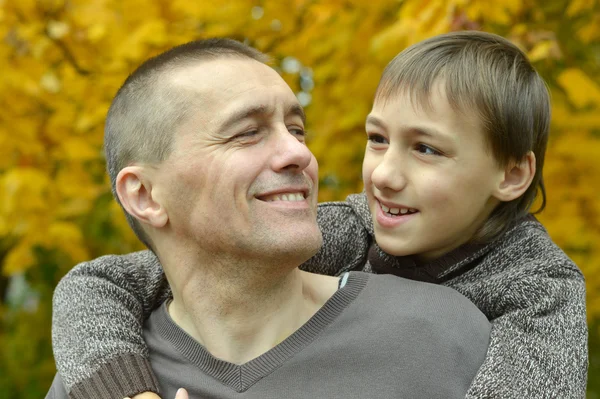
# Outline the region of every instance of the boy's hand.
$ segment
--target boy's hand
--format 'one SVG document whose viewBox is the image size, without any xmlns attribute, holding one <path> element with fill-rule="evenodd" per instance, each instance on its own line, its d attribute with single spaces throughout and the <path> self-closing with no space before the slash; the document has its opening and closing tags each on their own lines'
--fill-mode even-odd
<svg viewBox="0 0 600 399">
<path fill-rule="evenodd" d="M 123 399 L 162 399 L 156 393 L 150 392 L 144 392 L 134 396 L 133 398 L 129 398 L 129 397 Z M 180 388 L 177 392 L 175 398 L 176 399 L 190 399 L 186 390 L 182 388 Z"/>
</svg>

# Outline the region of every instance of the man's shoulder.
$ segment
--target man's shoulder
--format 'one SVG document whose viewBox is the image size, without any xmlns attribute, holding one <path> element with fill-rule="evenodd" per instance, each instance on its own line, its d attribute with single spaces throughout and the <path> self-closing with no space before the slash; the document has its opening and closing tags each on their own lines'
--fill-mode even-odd
<svg viewBox="0 0 600 399">
<path fill-rule="evenodd" d="M 434 299 L 438 297 L 443 298 L 449 298 L 455 301 L 461 302 L 465 301 L 471 303 L 466 297 L 454 289 L 442 285 L 409 279 L 389 274 L 374 274 L 362 272 L 352 272 L 352 273 L 369 275 L 368 283 L 374 290 L 385 290 L 385 298 L 407 299 L 410 296 L 414 300 L 426 298 Z"/>
<path fill-rule="evenodd" d="M 369 275 L 368 283 L 361 295 L 370 306 L 381 306 L 387 314 L 386 317 L 401 317 L 422 318 L 438 324 L 448 323 L 456 324 L 456 320 L 467 320 L 471 323 L 487 328 L 489 324 L 487 317 L 466 297 L 452 288 L 436 284 L 411 280 L 391 275 Z"/>
<path fill-rule="evenodd" d="M 490 339 L 491 325 L 488 319 L 471 301 L 455 290 L 448 287 L 406 279 L 391 275 L 370 275 L 365 286 L 355 304 L 358 311 L 349 314 L 359 323 L 352 327 L 352 333 L 362 335 L 371 344 L 369 348 L 374 352 L 382 350 L 381 343 L 385 343 L 385 351 L 397 352 L 400 356 L 407 353 L 419 353 L 416 361 L 428 364 L 434 361 L 442 369 L 452 370 L 452 365 L 461 364 L 472 379 L 486 355 Z"/>
</svg>

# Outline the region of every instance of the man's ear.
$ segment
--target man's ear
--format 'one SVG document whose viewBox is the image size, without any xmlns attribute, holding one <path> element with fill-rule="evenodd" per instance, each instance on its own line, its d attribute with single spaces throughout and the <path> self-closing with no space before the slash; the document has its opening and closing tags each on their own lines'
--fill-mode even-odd
<svg viewBox="0 0 600 399">
<path fill-rule="evenodd" d="M 494 197 L 501 201 L 506 202 L 511 201 L 523 195 L 529 187 L 535 175 L 536 169 L 536 161 L 535 154 L 530 150 L 521 161 L 518 162 L 510 161 L 504 172 L 503 178 L 496 189 Z"/>
<path fill-rule="evenodd" d="M 116 193 L 122 205 L 126 211 L 141 222 L 156 228 L 164 227 L 168 220 L 168 215 L 164 205 L 153 194 L 152 173 L 142 166 L 129 166 L 122 169 L 117 176 L 116 181 Z"/>
</svg>

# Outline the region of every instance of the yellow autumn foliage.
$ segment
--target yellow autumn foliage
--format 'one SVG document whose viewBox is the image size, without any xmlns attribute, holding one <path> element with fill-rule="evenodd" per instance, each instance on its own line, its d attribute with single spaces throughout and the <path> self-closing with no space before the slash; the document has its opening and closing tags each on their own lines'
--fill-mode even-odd
<svg viewBox="0 0 600 399">
<path fill-rule="evenodd" d="M 600 5 L 598 0 L 424 0 L 293 0 L 287 1 L 265 0 L 195 1 L 177 0 L 0 0 L 0 58 L 3 66 L 0 81 L 0 305 L 0 370 L 0 391 L 9 397 L 38 398 L 44 395 L 54 371 L 49 338 L 50 293 L 62 275 L 76 262 L 111 252 L 126 252 L 141 248 L 111 197 L 102 155 L 103 121 L 112 97 L 127 75 L 144 59 L 174 45 L 196 38 L 226 36 L 243 40 L 272 55 L 276 67 L 306 105 L 310 146 L 320 162 L 321 200 L 338 200 L 361 189 L 360 170 L 365 141 L 364 124 L 380 74 L 388 61 L 404 47 L 438 33 L 464 29 L 477 29 L 499 33 L 523 48 L 548 83 L 553 99 L 552 133 L 545 166 L 548 207 L 539 217 L 555 240 L 579 265 L 587 278 L 589 321 L 600 320 L 600 73 L 597 56 L 600 39 Z M 5 300 L 9 284 L 21 278 L 28 283 L 29 299 Z M 592 362 L 590 370 L 590 392 L 595 392 L 598 369 Z M 597 331 L 593 330 L 589 338 L 595 347 Z M 29 350 L 29 343 L 40 350 Z"/>
</svg>

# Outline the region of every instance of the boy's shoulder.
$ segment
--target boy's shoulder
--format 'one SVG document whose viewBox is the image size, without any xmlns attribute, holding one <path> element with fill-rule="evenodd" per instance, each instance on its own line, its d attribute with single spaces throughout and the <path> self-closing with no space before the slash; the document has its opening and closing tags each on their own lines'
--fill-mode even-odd
<svg viewBox="0 0 600 399">
<path fill-rule="evenodd" d="M 521 286 L 528 296 L 532 296 L 534 292 L 548 292 L 554 286 L 558 287 L 564 284 L 572 284 L 583 287 L 585 283 L 582 272 L 563 250 L 553 241 L 541 223 L 534 216 L 528 216 L 517 223 L 494 242 L 490 244 L 488 250 L 477 259 L 471 259 L 464 269 L 458 271 L 444 283 L 464 293 L 473 300 L 479 302 L 489 302 L 489 306 L 494 307 L 499 305 L 493 301 L 500 301 L 502 296 L 506 294 L 508 287 Z M 485 299 L 480 295 L 486 293 Z"/>
<path fill-rule="evenodd" d="M 501 237 L 489 255 L 490 257 L 500 256 L 505 258 L 508 266 L 511 260 L 517 264 L 530 263 L 536 264 L 543 268 L 551 268 L 559 266 L 577 268 L 573 261 L 567 255 L 552 239 L 545 228 L 533 215 L 529 215 L 518 222 Z"/>
</svg>

